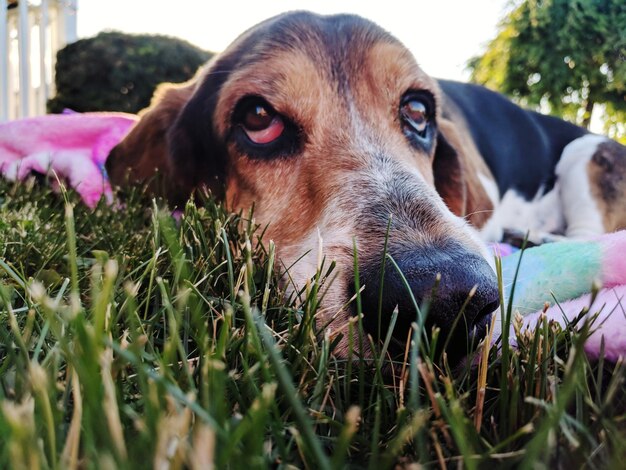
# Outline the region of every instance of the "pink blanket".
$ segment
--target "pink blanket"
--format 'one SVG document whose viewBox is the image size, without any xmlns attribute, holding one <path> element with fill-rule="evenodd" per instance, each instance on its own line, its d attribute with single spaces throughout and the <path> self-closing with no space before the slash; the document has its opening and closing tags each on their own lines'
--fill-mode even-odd
<svg viewBox="0 0 626 470">
<path fill-rule="evenodd" d="M 585 317 L 594 319 L 591 325 L 591 334 L 584 346 L 587 355 L 592 358 L 598 358 L 601 348 L 602 341 L 604 341 L 604 350 L 606 359 L 617 361 L 619 357 L 626 355 L 626 285 L 620 285 L 615 287 L 601 289 L 592 304 L 591 299 L 591 294 L 586 294 L 573 300 L 563 302 L 558 305 L 552 305 L 545 313 L 546 318 L 562 325 L 566 322 L 571 321 L 584 309 L 589 309 L 589 313 Z M 523 320 L 524 328 L 532 331 L 538 324 L 544 314 L 540 311 L 524 315 Z M 515 336 L 511 326 L 512 341 Z"/>
<path fill-rule="evenodd" d="M 110 204 L 113 199 L 111 188 L 104 172 L 104 164 L 110 151 L 126 134 L 139 118 L 133 115 L 120 113 L 70 113 L 61 115 L 51 115 L 0 123 L 0 174 L 8 180 L 22 180 L 33 172 L 64 180 L 79 193 L 86 204 L 93 208 L 103 195 Z"/>
</svg>

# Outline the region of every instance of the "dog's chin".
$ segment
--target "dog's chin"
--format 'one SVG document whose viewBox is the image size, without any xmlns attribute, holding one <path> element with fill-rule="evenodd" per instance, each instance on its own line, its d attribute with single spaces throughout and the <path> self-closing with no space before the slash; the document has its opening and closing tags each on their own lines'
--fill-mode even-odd
<svg viewBox="0 0 626 470">
<path fill-rule="evenodd" d="M 486 337 L 487 331 L 491 324 L 492 314 L 483 316 L 474 326 L 471 332 L 469 332 L 468 343 L 470 345 L 475 349 L 482 340 Z"/>
<path fill-rule="evenodd" d="M 480 343 L 484 339 L 491 324 L 492 315 L 486 315 L 474 325 L 472 330 L 453 333 L 451 337 L 440 334 L 437 340 L 438 350 L 435 355 L 434 361 L 438 362 L 442 360 L 445 353 L 447 363 L 453 371 L 461 369 L 467 363 L 467 359 L 474 354 Z M 408 328 L 401 331 L 407 331 L 406 335 L 402 340 L 397 337 L 392 337 L 387 348 L 381 371 L 384 376 L 397 375 L 406 361 L 410 361 L 411 351 L 407 348 Z M 368 333 L 364 333 L 364 342 L 368 345 L 365 349 L 363 358 L 367 362 L 372 362 L 373 358 L 372 352 L 369 347 L 369 341 L 366 337 Z M 386 332 L 376 347 L 379 352 L 383 344 Z M 343 348 L 340 352 L 344 358 L 348 357 L 347 348 Z M 433 329 L 433 325 L 426 325 L 425 329 L 430 333 Z M 352 341 L 353 347 L 358 347 L 358 339 Z M 356 351 L 351 357 L 359 357 Z M 410 329 L 412 325 L 404 325 Z M 441 348 L 446 345 L 445 351 Z"/>
</svg>

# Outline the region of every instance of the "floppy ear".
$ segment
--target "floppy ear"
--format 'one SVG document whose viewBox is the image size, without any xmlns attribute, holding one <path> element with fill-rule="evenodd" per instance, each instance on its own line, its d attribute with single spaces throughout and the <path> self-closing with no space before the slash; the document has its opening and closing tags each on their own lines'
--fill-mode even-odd
<svg viewBox="0 0 626 470">
<path fill-rule="evenodd" d="M 453 213 L 461 217 L 465 217 L 475 226 L 479 228 L 487 221 L 494 209 L 494 205 L 479 177 L 480 173 L 486 178 L 494 178 L 467 133 L 462 133 L 452 121 L 445 119 L 440 119 L 433 165 L 434 180 L 437 191 Z"/>
<path fill-rule="evenodd" d="M 463 171 L 458 153 L 454 147 L 447 141 L 440 127 L 437 136 L 437 140 L 435 154 L 433 162 L 433 169 L 435 186 L 437 191 L 449 208 L 455 215 L 462 216 L 466 216 L 467 200 L 467 186 L 463 176 Z"/>
<path fill-rule="evenodd" d="M 216 104 L 219 85 L 212 83 L 210 79 L 205 79 L 196 89 L 194 93 L 179 114 L 167 134 L 168 164 L 174 181 L 177 187 L 185 189 L 187 198 L 195 188 L 206 187 L 218 198 L 223 197 L 226 168 L 226 152 L 223 144 L 217 140 L 213 127 L 213 115 Z"/>
<path fill-rule="evenodd" d="M 140 113 L 140 120 L 120 143 L 110 152 L 106 162 L 106 169 L 111 183 L 117 186 L 124 186 L 128 184 L 147 183 L 149 192 L 173 200 L 178 199 L 183 191 L 175 185 L 169 175 L 170 171 L 167 143 L 167 135 L 179 114 L 190 97 L 195 87 L 193 81 L 181 85 L 165 84 L 158 87 L 155 93 L 150 107 Z"/>
</svg>

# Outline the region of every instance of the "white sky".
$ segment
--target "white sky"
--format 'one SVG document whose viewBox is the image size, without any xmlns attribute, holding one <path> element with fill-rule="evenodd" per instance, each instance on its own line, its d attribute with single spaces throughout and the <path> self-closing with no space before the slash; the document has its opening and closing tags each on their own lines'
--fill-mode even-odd
<svg viewBox="0 0 626 470">
<path fill-rule="evenodd" d="M 424 70 L 435 77 L 464 80 L 469 76 L 464 69 L 466 60 L 481 52 L 487 41 L 495 35 L 497 23 L 504 13 L 509 0 L 319 0 L 267 0 L 263 1 L 219 0 L 79 0 L 78 17 L 78 33 L 80 37 L 92 36 L 103 30 L 111 29 L 135 33 L 167 34 L 185 39 L 203 48 L 218 52 L 222 50 L 244 30 L 262 20 L 282 12 L 297 9 L 305 9 L 325 14 L 336 13 L 355 13 L 370 19 L 388 30 L 409 47 Z"/>
</svg>

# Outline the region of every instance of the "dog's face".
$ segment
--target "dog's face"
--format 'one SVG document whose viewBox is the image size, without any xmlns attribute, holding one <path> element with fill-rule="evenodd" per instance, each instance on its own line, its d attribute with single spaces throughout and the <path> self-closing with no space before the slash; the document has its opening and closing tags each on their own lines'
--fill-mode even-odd
<svg viewBox="0 0 626 470">
<path fill-rule="evenodd" d="M 440 194 L 461 185 L 457 157 L 438 125 L 440 93 L 435 81 L 422 71 L 406 48 L 371 22 L 352 16 L 323 17 L 307 13 L 290 13 L 267 21 L 248 31 L 205 68 L 194 87 L 188 87 L 189 98 L 167 130 L 168 161 L 178 186 L 189 189 L 204 184 L 224 199 L 230 209 L 245 209 L 254 205 L 256 222 L 269 225 L 264 237 L 275 241 L 282 266 L 290 266 L 288 289 L 300 289 L 314 275 L 320 258 L 337 262 L 336 278 L 324 288 L 323 306 L 317 322 L 347 335 L 347 322 L 354 316 L 355 306 L 346 304 L 355 294 L 354 244 L 356 240 L 364 328 L 374 337 L 384 337 L 393 310 L 398 306 L 399 316 L 393 333 L 401 350 L 416 314 L 410 294 L 419 302 L 430 297 L 438 274 L 442 278 L 429 310 L 428 325 L 436 324 L 448 334 L 471 289 L 477 288 L 457 326 L 451 355 L 461 357 L 474 329 L 480 337 L 498 301 L 495 275 L 484 258 L 484 249 L 465 222 L 450 211 Z M 379 298 L 384 247 L 400 267 L 412 292 L 408 291 L 391 261 L 384 262 L 383 298 Z"/>
</svg>

